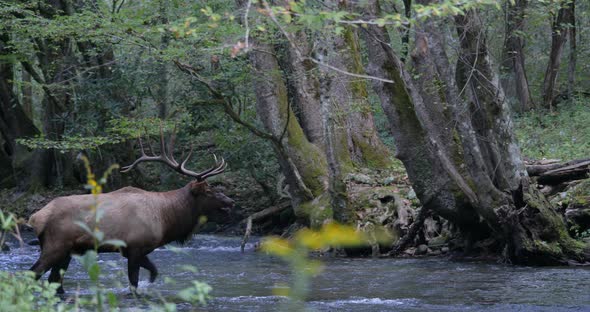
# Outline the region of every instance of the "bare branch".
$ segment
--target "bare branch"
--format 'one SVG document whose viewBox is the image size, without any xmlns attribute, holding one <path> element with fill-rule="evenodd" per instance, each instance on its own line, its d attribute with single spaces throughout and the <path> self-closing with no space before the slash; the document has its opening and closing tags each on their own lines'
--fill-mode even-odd
<svg viewBox="0 0 590 312">
<path fill-rule="evenodd" d="M 255 135 L 264 139 L 268 139 L 274 143 L 280 144 L 280 141 L 273 135 L 269 133 L 263 131 L 259 129 L 255 126 L 243 120 L 232 108 L 231 99 L 222 94 L 222 92 L 217 89 L 213 86 L 212 82 L 206 79 L 197 73 L 196 69 L 192 68 L 190 65 L 182 63 L 178 60 L 174 60 L 175 65 L 182 71 L 190 75 L 207 88 L 213 96 L 215 100 L 222 104 L 227 115 L 233 120 L 239 124 L 245 127 L 249 130 Z"/>
</svg>

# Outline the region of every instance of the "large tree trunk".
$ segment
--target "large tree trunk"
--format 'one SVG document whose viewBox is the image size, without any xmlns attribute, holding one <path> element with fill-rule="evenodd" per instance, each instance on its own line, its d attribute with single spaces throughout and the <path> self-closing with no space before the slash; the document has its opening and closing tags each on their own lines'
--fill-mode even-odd
<svg viewBox="0 0 590 312">
<path fill-rule="evenodd" d="M 22 96 L 22 102 L 23 109 L 25 113 L 29 119 L 34 120 L 33 103 L 33 95 L 32 80 L 30 75 L 23 67 L 22 72 L 22 90 L 21 88 Z"/>
<path fill-rule="evenodd" d="M 296 215 L 321 221 L 325 216 L 332 218 L 332 211 L 318 211 L 318 206 L 311 203 L 327 190 L 328 178 L 326 159 L 320 148 L 309 142 L 295 116 L 289 103 L 286 86 L 279 67 L 275 52 L 271 45 L 263 43 L 255 43 L 257 49 L 250 51 L 250 58 L 254 71 L 253 75 L 257 102 L 257 113 L 265 127 L 274 137 L 280 139 L 280 144 L 273 144 L 286 179 Z M 328 206 L 321 206 L 323 210 L 329 210 Z"/>
<path fill-rule="evenodd" d="M 563 1 L 562 5 L 557 14 L 553 19 L 551 30 L 552 30 L 552 41 L 548 64 L 545 73 L 542 92 L 543 98 L 543 106 L 546 108 L 553 109 L 553 102 L 555 95 L 555 89 L 561 62 L 561 58 L 564 46 L 567 40 L 570 25 L 573 21 L 573 2 L 569 1 Z"/>
<path fill-rule="evenodd" d="M 15 78 L 14 73 L 14 63 L 10 62 L 11 58 L 9 56 L 10 52 L 7 46 L 9 38 L 7 34 L 0 34 L 0 56 L 4 56 L 0 62 L 0 130 L 2 145 L 0 145 L 1 153 L 7 162 L 3 162 L 3 166 L 0 170 L 2 174 L 0 178 L 0 186 L 14 186 L 18 185 L 21 188 L 28 186 L 29 180 L 22 177 L 28 177 L 33 173 L 31 170 L 33 158 L 33 153 L 28 151 L 27 148 L 16 143 L 16 139 L 26 137 L 32 137 L 38 134 L 39 132 L 20 104 L 12 82 Z"/>
<path fill-rule="evenodd" d="M 504 252 L 512 262 L 517 263 L 541 265 L 563 263 L 569 259 L 584 261 L 584 246 L 573 240 L 567 233 L 566 225 L 561 217 L 535 188 L 529 186 L 530 182 L 523 163 L 521 155 L 513 134 L 512 123 L 504 96 L 488 52 L 481 19 L 474 10 L 455 18 L 461 43 L 461 58 L 466 61 L 464 77 L 473 76 L 464 80 L 466 87 L 472 118 L 471 122 L 478 136 L 478 144 L 484 158 L 485 172 L 494 186 L 489 190 L 480 186 L 484 185 L 474 178 L 477 197 L 481 199 L 491 195 L 491 205 L 482 207 L 486 214 L 499 221 L 498 227 L 492 227 L 496 233 L 498 240 L 505 244 Z"/>
<path fill-rule="evenodd" d="M 64 133 L 67 121 L 72 119 L 70 108 L 72 100 L 71 80 L 76 61 L 73 55 L 73 42 L 69 39 L 63 39 L 59 40 L 32 38 L 37 47 L 37 58 L 42 74 L 39 74 L 32 64 L 28 62 L 23 62 L 23 66 L 36 81 L 42 85 L 44 91 L 42 124 L 45 137 L 51 140 L 59 140 Z M 32 179 L 32 189 L 44 187 L 49 185 L 54 186 L 74 185 L 76 183 L 73 172 L 73 156 L 69 153 L 62 154 L 53 149 L 41 151 L 35 162 L 35 175 Z M 53 0 L 39 7 L 39 14 L 46 18 L 51 19 L 61 14 L 70 14 L 74 11 L 72 3 Z"/>
<path fill-rule="evenodd" d="M 344 36 L 316 33 L 310 39 L 305 32 L 282 33 L 289 38 L 285 57 L 279 57 L 280 62 L 272 55 L 276 52 L 269 44 L 258 42 L 250 54 L 256 78 L 257 111 L 265 126 L 275 137 L 280 137 L 285 129 L 285 142 L 276 147 L 283 171 L 291 190 L 301 189 L 291 194 L 296 198 L 294 205 L 296 212 L 306 211 L 313 225 L 333 217 L 344 224 L 352 219 L 348 205 L 344 176 L 358 164 L 378 166 L 386 166 L 389 160 L 387 151 L 377 135 L 368 101 L 365 82 L 317 64 L 317 60 L 312 59 L 310 46 L 319 47 L 320 64 L 326 64 L 353 73 L 362 73 L 361 55 L 356 35 L 350 27 Z M 293 103 L 297 113 L 289 118 L 285 116 L 294 113 L 287 103 Z M 280 75 L 280 69 L 288 69 L 286 77 Z M 334 1 L 325 4 L 337 8 L 339 4 Z M 289 86 L 288 92 L 284 91 L 285 85 Z M 284 126 L 288 118 L 289 126 Z"/>
<path fill-rule="evenodd" d="M 353 163 L 380 168 L 386 167 L 389 162 L 389 152 L 378 137 L 373 118 L 372 109 L 368 99 L 367 81 L 325 68 L 321 68 L 325 71 L 331 70 L 332 82 L 328 91 L 334 104 L 334 117 L 341 120 L 337 123 L 337 132 L 342 133 L 342 137 L 335 147 L 343 150 L 342 155 L 347 155 Z M 326 62 L 333 66 L 354 74 L 364 73 L 357 33 L 352 27 L 346 27 L 342 36 L 332 36 L 331 41 L 323 43 L 326 44 L 333 43 L 333 52 L 326 58 Z M 341 161 L 346 165 L 346 160 L 341 157 Z M 348 152 L 343 151 L 348 148 Z"/>
<path fill-rule="evenodd" d="M 406 167 L 409 176 L 424 207 L 431 210 L 458 225 L 461 233 L 472 240 L 491 239 L 497 243 L 490 248 L 515 263 L 538 264 L 551 264 L 562 263 L 568 259 L 584 260 L 584 247 L 569 237 L 563 221 L 538 191 L 531 187 L 517 146 L 513 137 L 508 107 L 488 53 L 482 23 L 474 10 L 456 18 L 461 46 L 459 51 L 459 83 L 454 79 L 439 26 L 430 18 L 416 25 L 416 46 L 412 54 L 415 75 L 421 78 L 413 81 L 387 44 L 385 29 L 368 25 L 366 36 L 370 62 L 368 71 L 374 75 L 393 80 L 394 84 L 374 81 L 375 89 L 389 118 L 400 158 Z M 377 14 L 377 1 L 370 1 L 370 13 Z M 428 6 L 432 1 L 417 1 Z"/>
<path fill-rule="evenodd" d="M 293 100 L 293 108 L 304 132 L 309 141 L 319 147 L 323 148 L 325 142 L 323 121 L 321 116 L 318 112 L 320 103 L 319 82 L 317 75 L 317 68 L 315 64 L 304 56 L 310 55 L 311 51 L 307 34 L 303 31 L 298 31 L 291 36 L 297 45 L 297 49 L 293 48 L 288 44 L 285 45 L 286 57 L 281 64 L 288 74 L 287 78 L 290 94 Z"/>
<path fill-rule="evenodd" d="M 280 63 L 282 67 L 288 69 L 287 79 L 289 84 L 295 110 L 302 127 L 309 141 L 325 150 L 326 128 L 325 121 L 319 113 L 321 93 L 326 91 L 333 104 L 335 133 L 338 137 L 333 139 L 337 157 L 345 171 L 350 171 L 356 163 L 378 167 L 385 167 L 389 162 L 389 153 L 379 138 L 376 130 L 368 97 L 366 82 L 350 75 L 339 73 L 323 66 L 319 66 L 310 60 L 311 51 L 307 36 L 304 32 L 298 32 L 292 35 L 292 40 L 298 47 L 287 47 L 287 58 Z M 324 58 L 325 63 L 351 73 L 362 73 L 364 69 L 361 62 L 361 57 L 357 35 L 351 27 L 347 27 L 342 36 L 327 36 L 320 38 L 315 38 L 315 46 L 326 46 L 330 52 Z M 328 89 L 320 90 L 320 83 L 318 77 L 322 72 L 333 77 Z M 336 9 L 336 4 L 332 4 Z"/>
<path fill-rule="evenodd" d="M 575 74 L 577 59 L 577 46 L 576 29 L 575 4 L 575 0 L 572 0 L 571 5 L 571 13 L 570 26 L 568 36 L 570 40 L 570 44 L 568 70 L 568 81 L 567 90 L 568 98 L 572 99 L 574 95 L 575 89 Z"/>
<path fill-rule="evenodd" d="M 347 148 L 347 131 L 341 128 L 343 124 L 341 116 L 337 116 L 338 112 L 338 99 L 333 97 L 337 95 L 332 92 L 335 88 L 332 86 L 337 82 L 331 72 L 326 70 L 320 70 L 319 78 L 320 86 L 320 115 L 322 119 L 324 127 L 324 132 L 325 150 L 328 167 L 329 177 L 329 190 L 334 219 L 344 224 L 349 224 L 352 220 L 352 212 L 348 204 L 346 188 L 343 178 L 343 172 L 351 168 L 344 168 L 352 162 L 351 156 Z M 338 55 L 334 51 L 335 45 L 330 44 L 335 42 L 333 36 L 328 35 L 327 38 L 322 38 L 324 43 L 323 47 L 319 48 L 317 55 L 320 62 L 326 62 Z"/>
<path fill-rule="evenodd" d="M 460 192 L 460 187 L 450 178 L 438 157 L 437 151 L 440 147 L 437 142 L 433 142 L 424 128 L 417 112 L 418 103 L 422 108 L 424 104 L 417 88 L 407 72 L 389 44 L 389 35 L 386 29 L 378 26 L 369 24 L 363 33 L 363 38 L 367 46 L 369 61 L 366 71 L 371 75 L 394 81 L 390 84 L 381 80 L 372 80 L 373 89 L 379 97 L 385 113 L 391 127 L 391 132 L 395 139 L 396 151 L 396 157 L 403 162 L 413 186 L 425 209 L 434 210 L 440 215 L 454 222 L 466 231 L 474 233 L 483 228 L 478 223 L 479 217 L 469 207 L 469 202 L 466 196 Z M 378 2 L 374 0 L 368 2 L 368 6 L 363 8 L 367 18 L 378 16 L 380 12 Z"/>
<path fill-rule="evenodd" d="M 525 11 L 528 4 L 528 0 L 516 0 L 513 5 L 511 1 L 505 1 L 505 12 L 506 16 L 505 27 L 505 35 L 502 56 L 501 71 L 502 75 L 501 84 L 506 93 L 507 99 L 511 102 L 517 101 L 518 104 L 514 103 L 513 106 L 515 111 L 523 112 L 529 110 L 534 106 L 529 87 L 525 68 L 524 41 L 522 34 L 524 30 L 525 20 Z"/>
</svg>

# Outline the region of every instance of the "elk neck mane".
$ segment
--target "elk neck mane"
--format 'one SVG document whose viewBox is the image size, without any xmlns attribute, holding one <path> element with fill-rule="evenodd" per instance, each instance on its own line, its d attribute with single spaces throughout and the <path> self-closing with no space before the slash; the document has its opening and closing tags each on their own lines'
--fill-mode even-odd
<svg viewBox="0 0 590 312">
<path fill-rule="evenodd" d="M 194 195 L 191 194 L 191 182 L 179 189 L 172 191 L 160 193 L 166 200 L 166 204 L 161 207 L 161 212 L 162 220 L 165 225 L 164 227 L 165 231 L 163 239 L 165 243 L 169 243 L 173 241 L 183 244 L 190 239 L 195 230 L 199 219 L 204 213 Z"/>
</svg>

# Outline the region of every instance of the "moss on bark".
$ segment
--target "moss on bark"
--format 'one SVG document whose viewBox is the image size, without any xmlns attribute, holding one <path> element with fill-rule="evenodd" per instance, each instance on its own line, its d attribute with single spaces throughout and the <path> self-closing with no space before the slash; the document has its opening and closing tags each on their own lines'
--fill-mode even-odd
<svg viewBox="0 0 590 312">
<path fill-rule="evenodd" d="M 320 228 L 326 221 L 331 220 L 333 216 L 333 212 L 329 193 L 326 192 L 317 197 L 313 200 L 301 204 L 300 208 L 303 213 L 309 217 L 310 226 L 315 229 Z"/>
<path fill-rule="evenodd" d="M 550 205 L 541 193 L 535 189 L 531 189 L 524 193 L 524 200 L 527 205 L 519 215 L 516 221 L 516 226 L 522 228 L 514 233 L 509 233 L 506 235 L 514 235 L 514 251 L 511 257 L 515 263 L 539 265 L 549 265 L 564 264 L 569 260 L 584 261 L 586 256 L 585 251 L 588 247 L 587 245 L 570 237 L 563 219 Z"/>
</svg>

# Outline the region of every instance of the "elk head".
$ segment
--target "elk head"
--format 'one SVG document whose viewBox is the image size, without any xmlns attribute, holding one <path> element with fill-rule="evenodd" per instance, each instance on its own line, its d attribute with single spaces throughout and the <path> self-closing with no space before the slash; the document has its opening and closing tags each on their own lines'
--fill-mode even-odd
<svg viewBox="0 0 590 312">
<path fill-rule="evenodd" d="M 222 157 L 219 161 L 214 154 L 215 165 L 208 169 L 198 173 L 187 169 L 185 166 L 192 155 L 193 150 L 192 146 L 187 156 L 180 163 L 176 161 L 173 154 L 174 146 L 175 134 L 172 135 L 169 144 L 165 143 L 164 136 L 162 128 L 160 128 L 160 147 L 161 155 L 155 155 L 151 146 L 149 145 L 152 156 L 147 155 L 146 151 L 140 137 L 139 142 L 141 150 L 141 157 L 134 161 L 131 165 L 123 167 L 121 172 L 128 172 L 140 163 L 145 162 L 160 162 L 165 164 L 177 172 L 195 178 L 195 180 L 190 182 L 187 186 L 193 199 L 194 207 L 201 215 L 206 215 L 209 220 L 218 223 L 224 223 L 229 220 L 231 209 L 234 205 L 234 201 L 218 190 L 208 184 L 205 180 L 210 177 L 223 173 L 228 165 Z"/>
</svg>

